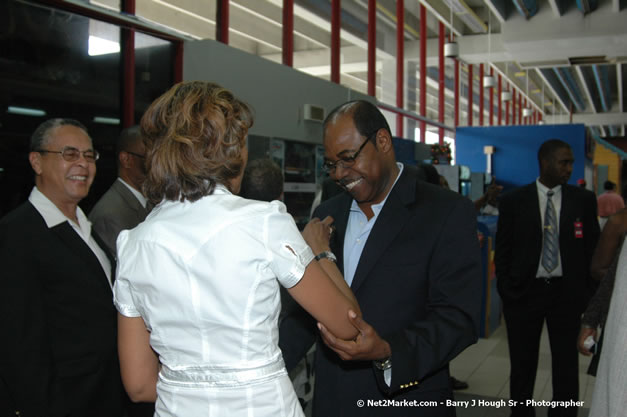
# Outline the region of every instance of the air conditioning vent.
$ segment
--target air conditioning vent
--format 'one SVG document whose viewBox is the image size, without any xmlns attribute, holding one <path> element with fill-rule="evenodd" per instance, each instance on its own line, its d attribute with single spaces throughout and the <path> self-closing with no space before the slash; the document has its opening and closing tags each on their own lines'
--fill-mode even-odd
<svg viewBox="0 0 627 417">
<path fill-rule="evenodd" d="M 304 104 L 303 109 L 303 119 L 310 121 L 323 122 L 325 117 L 325 109 L 322 107 L 309 104 Z"/>
</svg>

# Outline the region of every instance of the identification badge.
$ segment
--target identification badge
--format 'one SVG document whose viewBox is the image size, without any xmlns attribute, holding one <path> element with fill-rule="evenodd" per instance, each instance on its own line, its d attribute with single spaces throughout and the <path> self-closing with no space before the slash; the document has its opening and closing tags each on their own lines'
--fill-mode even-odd
<svg viewBox="0 0 627 417">
<path fill-rule="evenodd" d="M 580 221 L 578 220 L 574 222 L 574 237 L 577 238 L 583 238 L 583 223 Z"/>
</svg>

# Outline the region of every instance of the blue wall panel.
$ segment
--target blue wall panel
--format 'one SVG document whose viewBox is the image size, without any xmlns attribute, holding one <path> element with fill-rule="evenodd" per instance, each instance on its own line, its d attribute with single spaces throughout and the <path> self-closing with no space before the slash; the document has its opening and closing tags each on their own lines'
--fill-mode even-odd
<svg viewBox="0 0 627 417">
<path fill-rule="evenodd" d="M 486 127 L 461 127 L 456 129 L 456 163 L 460 165 L 468 165 L 473 172 L 486 172 L 486 156 L 483 152 L 484 146 L 492 145 L 496 148 L 492 158 L 492 172 L 498 183 L 502 185 L 507 189 L 527 184 L 535 180 L 539 175 L 537 156 L 538 147 L 545 141 L 554 138 L 560 139 L 570 144 L 573 150 L 575 162 L 569 184 L 575 184 L 577 179 L 584 178 L 585 152 L 585 126 L 581 124 L 557 125 Z"/>
</svg>

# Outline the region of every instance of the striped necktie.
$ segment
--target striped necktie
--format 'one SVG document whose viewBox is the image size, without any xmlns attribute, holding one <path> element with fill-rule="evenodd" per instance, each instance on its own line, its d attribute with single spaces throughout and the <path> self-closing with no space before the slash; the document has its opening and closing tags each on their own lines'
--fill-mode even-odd
<svg viewBox="0 0 627 417">
<path fill-rule="evenodd" d="M 552 201 L 553 191 L 549 190 L 547 193 L 547 202 L 545 211 L 544 226 L 542 260 L 542 265 L 547 272 L 551 272 L 558 266 L 558 241 L 557 218 L 555 208 Z"/>
</svg>

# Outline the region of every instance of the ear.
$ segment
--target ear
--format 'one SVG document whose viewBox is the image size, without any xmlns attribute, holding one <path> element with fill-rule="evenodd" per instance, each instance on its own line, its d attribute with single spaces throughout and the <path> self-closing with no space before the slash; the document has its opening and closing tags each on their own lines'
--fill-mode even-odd
<svg viewBox="0 0 627 417">
<path fill-rule="evenodd" d="M 41 162 L 41 153 L 37 152 L 30 152 L 29 155 L 29 161 L 32 168 L 36 175 L 41 175 L 42 171 Z"/>
<path fill-rule="evenodd" d="M 382 128 L 378 130 L 375 138 L 376 142 L 376 146 L 379 151 L 386 153 L 393 149 L 393 145 L 392 138 L 389 132 L 386 129 Z"/>
<path fill-rule="evenodd" d="M 121 166 L 125 168 L 129 168 L 130 163 L 131 155 L 129 154 L 125 151 L 120 151 L 118 155 L 118 159 Z"/>
</svg>

